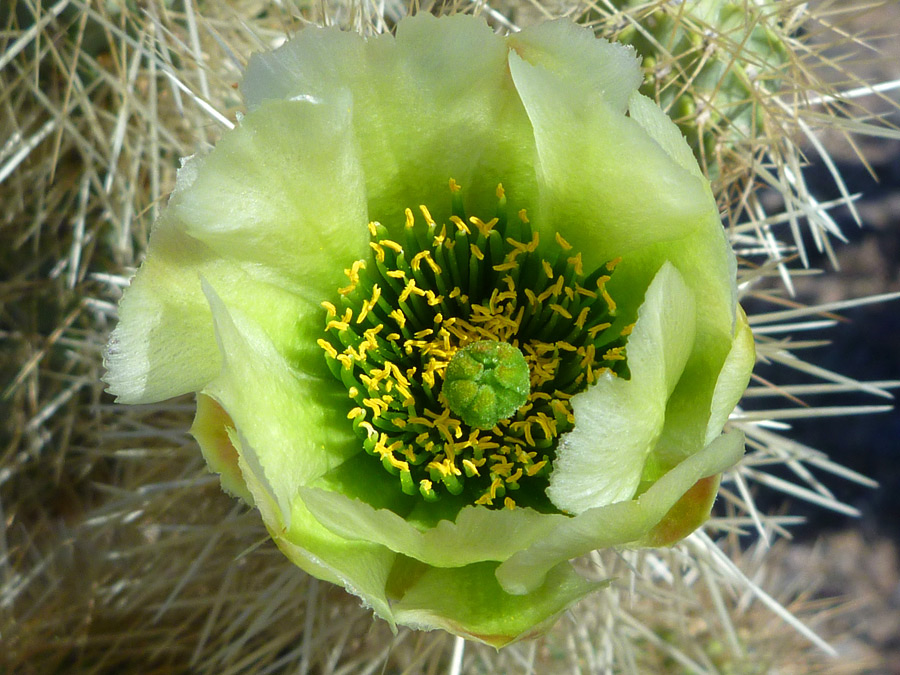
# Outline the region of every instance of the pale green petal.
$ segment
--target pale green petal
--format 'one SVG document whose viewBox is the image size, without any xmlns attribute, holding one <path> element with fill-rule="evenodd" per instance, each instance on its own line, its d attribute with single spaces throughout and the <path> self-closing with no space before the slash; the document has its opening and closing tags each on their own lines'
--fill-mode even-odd
<svg viewBox="0 0 900 675">
<path fill-rule="evenodd" d="M 590 269 L 619 256 L 626 258 L 631 252 L 646 246 L 680 239 L 703 228 L 710 216 L 717 214 L 707 183 L 678 165 L 638 124 L 591 91 L 573 85 L 541 67 L 529 64 L 514 52 L 509 53 L 509 67 L 517 89 L 533 127 L 537 154 L 540 200 L 539 211 L 531 221 L 552 240 L 557 230 L 583 255 L 586 268 Z"/>
<path fill-rule="evenodd" d="M 284 357 L 256 323 L 239 310 L 226 305 L 211 285 L 204 281 L 204 287 L 215 322 L 216 338 L 222 354 L 222 371 L 202 392 L 217 400 L 233 420 L 241 436 L 244 452 L 242 456 L 280 511 L 280 524 L 287 528 L 290 524 L 291 506 L 298 489 L 338 465 L 361 449 L 361 444 L 344 417 L 346 394 L 330 375 L 298 371 Z M 297 313 L 297 323 L 318 323 L 321 319 L 315 310 Z"/>
<path fill-rule="evenodd" d="M 532 25 L 508 37 L 508 43 L 521 58 L 552 73 L 560 81 L 569 87 L 581 90 L 587 96 L 597 95 L 620 114 L 624 114 L 630 98 L 644 80 L 634 48 L 595 38 L 593 31 L 564 18 Z"/>
<path fill-rule="evenodd" d="M 255 450 L 239 432 L 232 437 L 238 451 L 241 471 L 266 526 L 275 543 L 290 561 L 308 573 L 320 579 L 341 585 L 361 598 L 365 604 L 394 627 L 394 620 L 386 593 L 388 581 L 397 558 L 396 554 L 377 544 L 360 541 L 350 541 L 335 535 L 316 521 L 298 498 L 292 502 L 290 518 L 285 518 L 274 494 L 273 483 L 267 479 Z"/>
<path fill-rule="evenodd" d="M 311 487 L 301 489 L 301 497 L 312 514 L 335 534 L 354 540 L 369 540 L 433 566 L 454 567 L 487 560 L 503 561 L 517 551 L 543 537 L 567 518 L 561 515 L 542 514 L 528 508 L 493 510 L 471 505 L 447 514 L 449 519 L 442 519 L 432 526 L 417 527 L 411 522 L 417 514 L 412 510 L 419 500 L 402 494 L 398 488 L 398 479 L 383 471 L 377 461 L 366 454 L 349 461 Z"/>
<path fill-rule="evenodd" d="M 632 322 L 648 285 L 663 263 L 669 260 L 681 274 L 695 298 L 697 339 L 680 381 L 669 400 L 663 432 L 649 464 L 658 468 L 650 478 L 655 478 L 704 445 L 715 384 L 731 345 L 736 305 L 734 282 L 736 263 L 724 233 L 710 188 L 678 143 L 678 130 L 644 100 L 634 97 L 635 118 L 623 116 L 601 101 L 597 102 L 576 87 L 563 85 L 546 71 L 510 54 L 510 69 L 534 127 L 539 160 L 540 216 L 531 220 L 551 238 L 557 229 L 583 256 L 588 269 L 615 257 L 623 258 L 607 287 L 619 306 L 618 327 Z"/>
<path fill-rule="evenodd" d="M 507 46 L 481 19 L 463 15 L 440 18 L 422 13 L 398 23 L 396 38 L 384 35 L 364 39 L 332 29 L 306 28 L 277 51 L 252 57 L 242 88 L 251 111 L 270 98 L 324 101 L 345 97 L 352 111 L 352 124 L 361 154 L 370 219 L 382 222 L 389 230 L 400 231 L 404 222 L 403 209 L 425 203 L 439 223 L 450 216 L 449 178 L 454 178 L 463 188 L 468 212 L 490 218 L 496 209 L 495 186 L 503 181 L 516 208 L 532 208 L 535 191 L 533 139 L 529 123 L 506 68 Z"/>
<path fill-rule="evenodd" d="M 735 330 L 735 337 L 730 351 L 720 372 L 712 398 L 711 413 L 706 431 L 706 443 L 711 442 L 722 430 L 729 416 L 746 390 L 755 361 L 755 350 L 754 339 L 744 311 L 739 306 Z"/>
<path fill-rule="evenodd" d="M 548 571 L 544 583 L 526 595 L 510 595 L 501 588 L 495 576 L 496 565 L 492 563 L 482 563 L 460 568 L 430 568 L 422 576 L 393 607 L 394 615 L 399 623 L 426 630 L 440 629 L 499 648 L 517 641 L 539 635 L 547 630 L 562 612 L 589 593 L 603 586 L 604 582 L 589 582 L 578 576 L 566 562 Z"/>
<path fill-rule="evenodd" d="M 222 137 L 212 154 L 194 161 L 191 185 L 174 193 L 168 208 L 171 215 L 179 220 L 187 233 L 206 244 L 220 256 L 253 270 L 254 275 L 285 287 L 315 303 L 332 296 L 337 288 L 347 283 L 342 270 L 368 251 L 367 214 L 364 183 L 350 120 L 349 101 L 335 101 L 330 104 L 295 101 L 272 101 L 242 119 L 237 128 Z"/>
<path fill-rule="evenodd" d="M 596 549 L 638 543 L 659 523 L 688 490 L 702 478 L 720 473 L 734 465 L 743 454 L 744 439 L 742 434 L 735 432 L 720 436 L 699 452 L 691 456 L 663 476 L 636 499 L 590 509 L 566 521 L 547 537 L 513 556 L 498 567 L 497 576 L 504 589 L 511 593 L 528 593 L 544 583 L 546 573 L 561 561 L 568 560 Z"/>
<path fill-rule="evenodd" d="M 667 401 L 680 377 L 693 345 L 695 333 L 695 309 L 692 295 L 678 271 L 667 262 L 659 271 L 648 289 L 634 329 L 627 344 L 627 356 L 631 377 L 627 380 L 607 373 L 594 385 L 571 399 L 576 422 L 574 429 L 561 438 L 547 494 L 556 507 L 571 513 L 580 513 L 588 509 L 631 498 L 637 489 L 645 463 L 663 428 Z"/>
<path fill-rule="evenodd" d="M 235 264 L 222 258 L 202 243 L 184 234 L 171 212 L 166 211 L 156 223 L 151 236 L 148 256 L 119 303 L 119 322 L 111 335 L 104 358 L 107 371 L 104 377 L 110 391 L 121 403 L 149 403 L 200 390 L 219 372 L 221 360 L 215 340 L 211 313 L 201 288 L 200 275 L 209 280 L 228 303 L 239 308 L 254 320 L 283 353 L 299 358 L 304 349 L 303 335 L 295 329 L 299 308 L 308 303 L 281 288 L 258 280 Z"/>
<path fill-rule="evenodd" d="M 700 179 L 705 180 L 704 176 L 688 143 L 680 130 L 655 102 L 635 90 L 628 101 L 629 115 L 643 128 L 646 133 L 658 143 L 677 164 Z"/>
</svg>

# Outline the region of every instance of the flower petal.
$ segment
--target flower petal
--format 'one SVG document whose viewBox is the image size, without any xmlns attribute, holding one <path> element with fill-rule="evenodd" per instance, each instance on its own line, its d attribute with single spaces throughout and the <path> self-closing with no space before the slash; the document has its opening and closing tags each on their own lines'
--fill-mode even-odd
<svg viewBox="0 0 900 675">
<path fill-rule="evenodd" d="M 543 585 L 546 573 L 561 561 L 571 559 L 595 549 L 640 542 L 700 479 L 720 473 L 734 465 L 743 454 L 744 438 L 742 434 L 735 432 L 720 436 L 699 452 L 689 457 L 668 472 L 636 499 L 590 509 L 564 522 L 547 537 L 513 556 L 498 567 L 497 576 L 504 589 L 511 593 L 527 593 Z"/>
<path fill-rule="evenodd" d="M 634 48 L 596 38 L 592 30 L 566 19 L 560 19 L 533 25 L 509 36 L 507 42 L 521 58 L 550 72 L 567 86 L 598 95 L 614 110 L 623 115 L 626 111 L 629 99 L 642 83 L 643 77 L 639 61 Z"/>
<path fill-rule="evenodd" d="M 589 593 L 603 586 L 604 582 L 590 582 L 583 579 L 566 562 L 548 571 L 544 583 L 526 595 L 510 595 L 501 588 L 495 576 L 496 565 L 492 563 L 480 563 L 460 568 L 429 568 L 392 608 L 399 623 L 426 630 L 440 628 L 460 636 L 488 644 L 497 648 L 541 634 L 553 623 L 562 612 Z"/>
<path fill-rule="evenodd" d="M 493 510 L 472 506 L 461 509 L 432 525 L 417 527 L 413 522 L 418 512 L 410 512 L 418 500 L 402 495 L 397 488 L 397 479 L 381 469 L 377 462 L 366 454 L 350 460 L 311 487 L 301 488 L 300 494 L 310 512 L 326 527 L 336 534 L 349 539 L 373 541 L 405 555 L 434 566 L 455 567 L 488 560 L 498 561 L 505 560 L 518 550 L 540 539 L 567 518 L 561 515 L 543 514 L 528 508 Z"/>
<path fill-rule="evenodd" d="M 722 430 L 729 416 L 746 390 L 755 361 L 755 347 L 753 335 L 748 323 L 746 315 L 739 306 L 735 330 L 735 337 L 730 351 L 719 374 L 712 397 L 711 412 L 706 431 L 706 443 L 711 442 Z"/>
<path fill-rule="evenodd" d="M 547 493 L 554 505 L 563 510 L 573 513 L 631 498 L 638 487 L 645 462 L 663 429 L 667 402 L 679 379 L 693 345 L 695 333 L 695 310 L 693 296 L 678 271 L 667 262 L 659 271 L 648 289 L 635 326 L 627 345 L 627 355 L 631 378 L 626 380 L 607 373 L 595 384 L 571 399 L 575 417 L 575 428 L 561 438 Z"/>
<path fill-rule="evenodd" d="M 174 193 L 168 209 L 179 219 L 186 232 L 207 245 L 224 259 L 232 260 L 251 270 L 253 274 L 301 295 L 315 303 L 331 296 L 345 281 L 342 270 L 368 250 L 367 214 L 364 182 L 350 120 L 349 100 L 328 102 L 272 101 L 243 118 L 236 129 L 222 137 L 213 152 L 197 161 L 190 187 Z"/>
<path fill-rule="evenodd" d="M 716 212 L 708 184 L 679 165 L 644 130 L 636 121 L 624 115 L 594 90 L 559 77 L 546 68 L 528 63 L 514 52 L 509 53 L 509 69 L 533 127 L 538 159 L 539 186 L 541 202 L 538 215 L 531 220 L 552 239 L 555 232 L 560 232 L 583 255 L 586 269 L 595 268 L 604 262 L 650 245 L 680 239 L 697 230 Z"/>
<path fill-rule="evenodd" d="M 292 367 L 258 325 L 238 309 L 227 306 L 210 284 L 204 280 L 203 286 L 214 318 L 216 339 L 222 354 L 222 372 L 203 390 L 224 408 L 240 432 L 244 449 L 242 458 L 256 476 L 258 483 L 267 489 L 270 499 L 278 506 L 281 526 L 289 528 L 293 498 L 300 487 L 315 479 L 361 450 L 361 444 L 341 413 L 346 407 L 346 394 L 328 373 L 301 372 Z M 318 313 L 309 308 L 295 316 L 299 326 L 319 323 Z"/>
<path fill-rule="evenodd" d="M 282 519 L 278 512 L 278 507 L 271 499 L 271 488 L 258 481 L 258 473 L 247 460 L 254 453 L 246 443 L 239 440 L 238 445 L 243 473 L 273 541 L 289 560 L 308 573 L 320 579 L 341 585 L 350 592 L 360 597 L 366 606 L 371 608 L 394 628 L 395 622 L 385 591 L 398 555 L 382 546 L 369 542 L 348 540 L 336 535 L 318 523 L 305 508 L 301 500 L 293 500 L 289 529 L 276 524 Z"/>
<path fill-rule="evenodd" d="M 365 175 L 370 220 L 378 220 L 394 233 L 403 229 L 405 208 L 425 203 L 439 223 L 450 216 L 449 178 L 453 178 L 465 188 L 468 213 L 491 217 L 496 209 L 495 189 L 499 181 L 515 191 L 511 196 L 519 207 L 531 208 L 530 196 L 535 194 L 532 130 L 506 68 L 507 47 L 502 37 L 495 35 L 483 20 L 462 14 L 438 19 L 425 12 L 399 22 L 396 33 L 365 39 L 333 29 L 306 28 L 278 50 L 251 58 L 242 88 L 251 111 L 272 98 L 329 101 L 336 97 L 346 97 Z"/>
<path fill-rule="evenodd" d="M 234 433 L 234 422 L 221 406 L 212 397 L 198 393 L 195 417 L 190 432 L 200 446 L 203 455 L 211 471 L 219 474 L 222 486 L 227 493 L 240 498 L 246 503 L 252 505 L 253 499 L 242 476 L 239 466 L 238 452 L 230 437 Z"/>
<path fill-rule="evenodd" d="M 286 353 L 299 353 L 301 348 L 296 326 L 298 304 L 304 304 L 302 299 L 278 287 L 258 280 L 236 265 L 222 258 L 202 243 L 182 232 L 181 225 L 167 210 L 154 225 L 148 255 L 119 304 L 119 322 L 111 335 L 103 361 L 107 371 L 104 377 L 110 391 L 121 403 L 149 403 L 200 390 L 219 372 L 221 359 L 216 345 L 211 314 L 200 284 L 201 275 L 210 281 L 230 304 L 239 307 L 261 327 L 280 350 Z"/>
</svg>

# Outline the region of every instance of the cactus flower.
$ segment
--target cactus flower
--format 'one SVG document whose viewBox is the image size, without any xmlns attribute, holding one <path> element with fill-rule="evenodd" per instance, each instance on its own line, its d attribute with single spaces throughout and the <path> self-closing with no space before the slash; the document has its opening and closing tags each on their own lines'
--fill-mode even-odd
<svg viewBox="0 0 900 675">
<path fill-rule="evenodd" d="M 307 28 L 280 48 L 251 58 L 242 86 L 248 111 L 208 155 L 186 159 L 167 207 L 153 227 L 146 259 L 122 298 L 106 356 L 108 390 L 122 403 L 146 403 L 196 391 L 198 408 L 192 431 L 226 491 L 255 506 L 276 545 L 297 565 L 319 578 L 343 585 L 390 624 L 447 631 L 497 646 L 538 634 L 566 608 L 602 583 L 579 576 L 569 560 L 599 547 L 670 545 L 707 519 L 722 473 L 742 456 L 743 438 L 722 428 L 747 383 L 753 360 L 752 337 L 736 300 L 735 265 L 710 189 L 681 133 L 656 105 L 637 91 L 642 77 L 633 49 L 608 43 L 567 21 L 549 22 L 503 38 L 477 18 L 417 16 L 400 21 L 395 34 L 368 38 L 334 29 Z"/>
</svg>

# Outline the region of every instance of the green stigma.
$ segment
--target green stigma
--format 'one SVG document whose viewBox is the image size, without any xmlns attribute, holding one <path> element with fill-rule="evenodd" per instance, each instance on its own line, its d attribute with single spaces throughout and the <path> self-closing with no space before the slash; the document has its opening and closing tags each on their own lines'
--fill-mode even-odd
<svg viewBox="0 0 900 675">
<path fill-rule="evenodd" d="M 490 340 L 483 340 L 471 344 L 458 351 L 452 358 L 445 372 L 442 392 L 451 411 L 457 415 L 468 425 L 481 429 L 492 429 L 499 421 L 507 419 L 526 403 L 530 390 L 530 378 L 528 365 L 520 350 L 508 343 Z"/>
<path fill-rule="evenodd" d="M 452 214 L 448 223 L 438 224 L 423 205 L 420 220 L 407 208 L 405 226 L 397 223 L 392 232 L 378 222 L 369 223 L 371 256 L 345 270 L 350 284 L 337 290 L 340 305 L 326 301 L 324 336 L 317 341 L 333 374 L 346 388 L 349 402 L 347 417 L 372 459 L 397 478 L 402 492 L 432 502 L 448 494 L 487 508 L 546 507 L 545 491 L 560 436 L 575 426 L 570 399 L 606 373 L 628 378 L 625 349 L 631 326 L 614 327 L 616 304 L 606 288 L 618 260 L 584 271 L 581 256 L 559 235 L 543 245 L 523 210 L 508 220 L 505 194 L 499 185 L 497 215 L 488 221 L 465 214 L 458 184 L 451 181 Z"/>
</svg>

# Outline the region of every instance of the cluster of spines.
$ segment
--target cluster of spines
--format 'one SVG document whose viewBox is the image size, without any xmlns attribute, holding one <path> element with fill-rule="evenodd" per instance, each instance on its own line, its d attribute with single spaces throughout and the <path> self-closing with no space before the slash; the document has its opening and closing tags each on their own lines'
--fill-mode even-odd
<svg viewBox="0 0 900 675">
<path fill-rule="evenodd" d="M 369 223 L 371 256 L 345 270 L 350 283 L 339 291 L 343 308 L 326 301 L 326 337 L 318 341 L 335 376 L 342 381 L 355 405 L 348 414 L 368 453 L 379 457 L 386 470 L 399 477 L 402 491 L 436 501 L 441 487 L 453 495 L 468 490 L 475 504 L 513 508 L 516 502 L 509 493 L 519 489 L 522 478 L 541 479 L 549 475 L 556 439 L 575 424 L 569 398 L 606 372 L 623 372 L 626 329 L 615 336 L 608 333 L 616 306 L 605 287 L 615 266 L 615 260 L 585 276 L 580 254 L 570 255 L 571 246 L 557 234 L 555 255 L 547 255 L 524 212 L 507 223 L 505 194 L 498 185 L 498 215 L 489 221 L 465 217 L 458 187 L 451 181 L 454 215 L 439 227 L 425 206 L 420 206 L 422 222 L 407 208 L 402 246 L 378 223 Z M 515 415 L 486 431 L 468 427 L 450 412 L 440 392 L 444 371 L 457 350 L 472 342 L 485 339 L 509 342 L 521 350 L 531 371 L 531 395 Z"/>
</svg>

